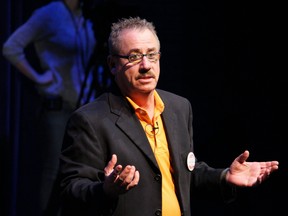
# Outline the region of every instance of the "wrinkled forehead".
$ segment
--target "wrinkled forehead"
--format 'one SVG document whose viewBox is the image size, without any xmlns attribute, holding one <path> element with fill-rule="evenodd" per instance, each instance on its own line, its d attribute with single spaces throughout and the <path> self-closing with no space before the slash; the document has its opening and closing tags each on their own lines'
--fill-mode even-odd
<svg viewBox="0 0 288 216">
<path fill-rule="evenodd" d="M 148 29 L 126 29 L 121 32 L 121 33 L 118 38 L 119 46 L 120 51 L 126 52 L 132 50 L 155 50 L 159 51 L 160 47 L 159 41 L 157 35 L 156 35 Z"/>
</svg>

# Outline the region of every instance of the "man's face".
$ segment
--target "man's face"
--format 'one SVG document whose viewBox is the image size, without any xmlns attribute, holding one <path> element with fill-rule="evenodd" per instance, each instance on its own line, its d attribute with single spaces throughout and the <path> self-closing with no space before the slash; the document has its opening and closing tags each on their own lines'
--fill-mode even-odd
<svg viewBox="0 0 288 216">
<path fill-rule="evenodd" d="M 119 38 L 121 46 L 120 51 L 116 54 L 123 56 L 135 55 L 138 56 L 138 61 L 133 62 L 134 58 L 133 57 L 129 59 L 116 57 L 112 57 L 113 65 L 111 68 L 111 72 L 115 75 L 116 82 L 124 95 L 131 97 L 141 94 L 148 94 L 152 92 L 156 87 L 159 78 L 160 72 L 160 66 L 159 62 L 160 54 L 158 54 L 159 50 L 159 46 L 158 41 L 154 34 L 149 30 L 141 30 L 130 29 L 122 32 L 120 38 Z M 148 56 L 143 56 L 140 54 L 148 54 Z"/>
</svg>

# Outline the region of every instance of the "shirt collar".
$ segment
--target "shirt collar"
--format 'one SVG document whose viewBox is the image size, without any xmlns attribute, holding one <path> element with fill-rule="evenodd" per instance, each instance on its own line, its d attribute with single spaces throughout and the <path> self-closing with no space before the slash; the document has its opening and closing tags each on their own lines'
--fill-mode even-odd
<svg viewBox="0 0 288 216">
<path fill-rule="evenodd" d="M 126 97 L 127 99 L 130 103 L 134 109 L 136 114 L 139 119 L 148 123 L 152 122 L 148 115 L 146 110 L 137 105 L 132 99 L 127 96 Z M 154 118 L 156 118 L 161 115 L 161 114 L 164 110 L 165 106 L 164 107 L 164 103 L 162 100 L 160 96 L 156 90 L 154 90 L 154 99 L 155 103 L 154 114 Z"/>
</svg>

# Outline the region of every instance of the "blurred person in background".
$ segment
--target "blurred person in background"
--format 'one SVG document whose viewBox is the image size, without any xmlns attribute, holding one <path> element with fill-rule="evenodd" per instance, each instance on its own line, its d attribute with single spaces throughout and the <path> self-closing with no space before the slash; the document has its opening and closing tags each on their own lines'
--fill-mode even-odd
<svg viewBox="0 0 288 216">
<path fill-rule="evenodd" d="M 36 142 L 39 149 L 38 161 L 34 163 L 40 163 L 40 168 L 41 176 L 39 176 L 39 205 L 40 213 L 37 215 L 52 215 L 52 210 L 48 208 L 49 199 L 57 202 L 57 198 L 50 198 L 54 192 L 58 192 L 53 189 L 58 170 L 58 160 L 62 143 L 62 139 L 66 122 L 72 111 L 82 104 L 86 103 L 94 98 L 97 93 L 95 90 L 100 78 L 98 76 L 103 67 L 94 65 L 96 40 L 93 23 L 84 16 L 83 5 L 85 5 L 85 0 L 61 0 L 57 1 L 53 1 L 35 10 L 28 20 L 14 31 L 4 44 L 2 52 L 5 58 L 19 71 L 34 83 L 39 96 L 40 106 L 40 110 L 37 110 Z M 39 68 L 34 66 L 30 60 L 32 56 L 27 56 L 26 48 L 31 45 L 34 46 L 37 59 L 39 62 Z"/>
</svg>

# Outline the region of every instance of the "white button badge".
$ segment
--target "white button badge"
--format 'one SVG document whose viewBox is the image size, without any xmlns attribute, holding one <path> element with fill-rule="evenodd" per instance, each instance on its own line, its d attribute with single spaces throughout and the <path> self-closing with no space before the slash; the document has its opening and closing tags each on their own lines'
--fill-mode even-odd
<svg viewBox="0 0 288 216">
<path fill-rule="evenodd" d="M 190 152 L 187 157 L 187 166 L 190 171 L 192 171 L 194 169 L 195 165 L 195 156 L 193 152 Z"/>
</svg>

